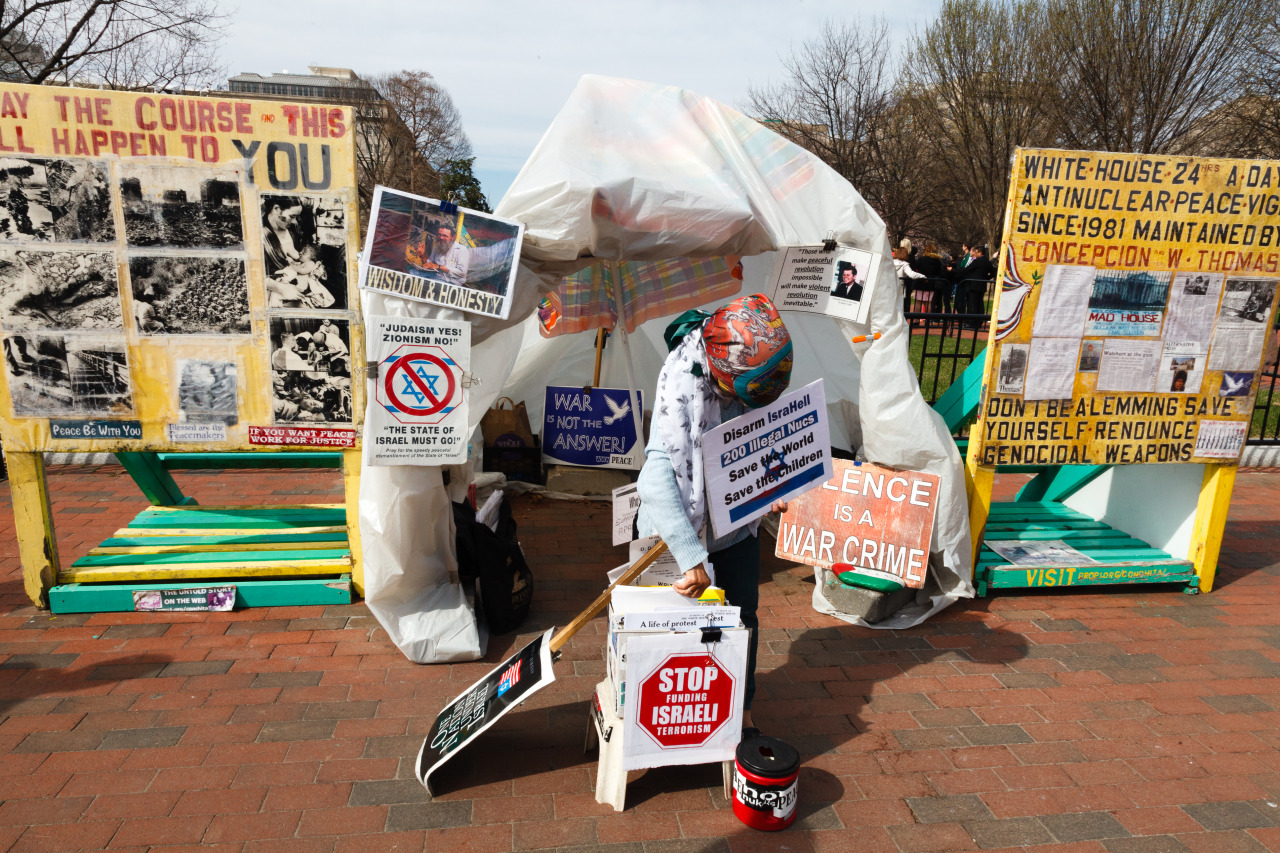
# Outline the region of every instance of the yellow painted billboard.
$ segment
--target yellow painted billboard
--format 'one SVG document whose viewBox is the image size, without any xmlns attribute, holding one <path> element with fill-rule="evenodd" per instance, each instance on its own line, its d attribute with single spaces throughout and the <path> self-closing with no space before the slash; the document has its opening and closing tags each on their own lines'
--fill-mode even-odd
<svg viewBox="0 0 1280 853">
<path fill-rule="evenodd" d="M 363 400 L 363 338 L 355 287 L 358 244 L 353 117 L 351 107 L 211 97 L 0 84 L 0 324 L 3 333 L 4 381 L 0 383 L 0 431 L 6 451 L 91 450 L 244 450 L 271 447 L 354 447 Z"/>
<path fill-rule="evenodd" d="M 970 458 L 977 466 L 1202 462 L 1233 462 L 1238 458 L 1248 432 L 1262 361 L 1275 344 L 1273 321 L 1280 282 L 1280 163 L 1170 156 L 1022 149 L 1015 156 L 983 393 Z"/>
</svg>

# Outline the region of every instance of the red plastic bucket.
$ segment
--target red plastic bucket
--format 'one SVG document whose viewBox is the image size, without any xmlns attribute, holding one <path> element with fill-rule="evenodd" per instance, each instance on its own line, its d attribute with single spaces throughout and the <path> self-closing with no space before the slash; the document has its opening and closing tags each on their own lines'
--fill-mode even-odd
<svg viewBox="0 0 1280 853">
<path fill-rule="evenodd" d="M 757 830 L 776 831 L 787 828 L 795 819 L 798 794 L 799 755 L 797 750 L 779 739 L 767 737 L 759 737 L 741 742 L 737 748 L 733 784 L 733 812 L 744 824 Z"/>
</svg>

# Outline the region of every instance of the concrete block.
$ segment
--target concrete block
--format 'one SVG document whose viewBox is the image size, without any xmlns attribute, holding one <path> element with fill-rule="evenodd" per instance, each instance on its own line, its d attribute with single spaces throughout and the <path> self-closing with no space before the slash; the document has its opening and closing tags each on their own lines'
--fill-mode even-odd
<svg viewBox="0 0 1280 853">
<path fill-rule="evenodd" d="M 907 587 L 894 592 L 886 593 L 845 584 L 828 572 L 827 577 L 822 589 L 822 594 L 833 608 L 844 614 L 859 617 L 870 623 L 878 622 L 891 616 L 908 603 L 914 600 L 915 590 Z"/>
<path fill-rule="evenodd" d="M 560 465 L 547 465 L 546 470 L 546 489 L 551 491 L 577 495 L 610 495 L 614 489 L 634 481 L 637 472 L 618 469 L 594 468 Z"/>
</svg>

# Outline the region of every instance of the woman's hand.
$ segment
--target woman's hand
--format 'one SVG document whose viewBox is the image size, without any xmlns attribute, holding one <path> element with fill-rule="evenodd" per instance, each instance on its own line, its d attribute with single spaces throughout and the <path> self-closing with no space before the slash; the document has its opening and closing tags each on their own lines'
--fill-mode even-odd
<svg viewBox="0 0 1280 853">
<path fill-rule="evenodd" d="M 771 507 L 771 512 L 776 513 L 782 513 L 787 511 L 788 507 L 788 502 L 780 499 L 774 501 Z"/>
<path fill-rule="evenodd" d="M 685 572 L 684 578 L 673 585 L 673 589 L 681 595 L 695 599 L 699 598 L 704 591 L 711 585 L 710 579 L 701 563 L 699 565 Z"/>
</svg>

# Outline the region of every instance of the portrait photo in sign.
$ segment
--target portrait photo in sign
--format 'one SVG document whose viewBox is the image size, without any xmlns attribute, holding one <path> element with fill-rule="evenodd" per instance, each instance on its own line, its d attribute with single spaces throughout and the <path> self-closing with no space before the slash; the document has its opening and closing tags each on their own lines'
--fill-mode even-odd
<svg viewBox="0 0 1280 853">
<path fill-rule="evenodd" d="M 831 295 L 838 298 L 857 301 L 861 299 L 867 273 L 866 268 L 859 270 L 856 262 L 858 258 L 850 256 L 837 260 L 835 264 L 835 276 L 831 290 Z"/>
<path fill-rule="evenodd" d="M 345 319 L 273 316 L 270 321 L 271 357 L 274 423 L 351 423 L 353 415 L 349 321 Z"/>
<path fill-rule="evenodd" d="M 12 241 L 79 242 L 110 242 L 115 239 L 114 220 L 111 205 L 108 173 L 104 161 L 83 160 L 0 158 L 0 238 Z"/>
<path fill-rule="evenodd" d="M 0 319 L 5 329 L 22 331 L 36 329 L 58 329 L 75 330 L 124 328 L 114 253 L 109 252 L 45 251 L 18 249 L 0 249 Z"/>
<path fill-rule="evenodd" d="M 218 334 L 248 334 L 251 330 L 246 269 L 242 258 L 230 255 L 177 257 L 166 255 L 130 255 L 129 262 L 134 319 L 139 335 Z"/>
<path fill-rule="evenodd" d="M 274 194 L 261 196 L 261 228 L 268 309 L 285 309 L 344 310 L 348 307 L 347 230 L 345 203 L 337 197 Z"/>
<path fill-rule="evenodd" d="M 127 414 L 132 411 L 131 386 L 126 344 L 123 337 L 40 335 L 25 334 L 6 336 L 4 343 L 11 397 L 16 415 L 36 415 L 79 414 L 92 415 Z"/>
<path fill-rule="evenodd" d="M 522 225 L 463 208 L 454 213 L 441 212 L 440 202 L 380 187 L 376 190 L 366 247 L 367 264 L 360 286 L 496 317 L 507 316 L 516 269 Z"/>
<path fill-rule="evenodd" d="M 237 392 L 237 365 L 230 361 L 194 359 L 182 359 L 177 361 L 179 418 L 179 423 L 222 423 L 233 427 L 238 421 Z"/>
</svg>

